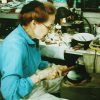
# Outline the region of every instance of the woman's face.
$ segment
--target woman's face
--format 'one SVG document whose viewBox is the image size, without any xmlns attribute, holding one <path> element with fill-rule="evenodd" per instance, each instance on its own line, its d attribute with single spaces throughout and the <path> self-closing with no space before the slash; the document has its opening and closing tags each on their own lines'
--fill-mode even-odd
<svg viewBox="0 0 100 100">
<path fill-rule="evenodd" d="M 53 23 L 54 25 L 55 15 L 49 15 L 49 18 L 47 22 L 40 24 L 35 24 L 34 32 L 35 36 L 35 38 L 36 38 L 40 40 L 44 39 L 44 38 L 48 33 L 50 30 L 52 26 Z"/>
</svg>

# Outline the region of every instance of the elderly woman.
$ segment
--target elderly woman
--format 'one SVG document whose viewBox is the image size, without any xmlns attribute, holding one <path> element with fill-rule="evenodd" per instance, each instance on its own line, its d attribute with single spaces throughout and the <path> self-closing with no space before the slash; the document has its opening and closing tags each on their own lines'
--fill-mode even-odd
<svg viewBox="0 0 100 100">
<path fill-rule="evenodd" d="M 50 65 L 48 62 L 44 61 L 41 60 L 38 43 L 38 40 L 42 40 L 47 34 L 49 30 L 50 32 L 51 27 L 54 22 L 55 18 L 55 9 L 51 3 L 42 3 L 38 1 L 33 1 L 29 3 L 25 5 L 24 5 L 19 15 L 20 23 L 17 28 L 12 31 L 5 39 L 2 46 L 1 63 L 1 73 L 2 77 L 1 82 L 1 91 L 4 99 L 7 100 L 18 100 L 22 99 L 33 100 L 63 100 L 60 98 L 58 98 L 50 94 L 46 91 L 42 81 L 48 79 L 52 79 L 50 76 L 54 78 L 56 77 L 54 76 L 61 76 L 63 72 L 67 71 L 67 67 L 62 67 L 60 68 L 59 66 L 54 68 L 46 68 L 50 66 Z M 37 70 L 42 70 L 38 72 L 37 71 Z"/>
</svg>

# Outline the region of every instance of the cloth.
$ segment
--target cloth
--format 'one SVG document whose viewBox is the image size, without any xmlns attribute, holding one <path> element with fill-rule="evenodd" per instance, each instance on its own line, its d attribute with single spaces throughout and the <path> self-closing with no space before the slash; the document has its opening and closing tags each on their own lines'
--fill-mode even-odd
<svg viewBox="0 0 100 100">
<path fill-rule="evenodd" d="M 46 80 L 45 82 L 47 87 L 46 88 L 47 92 L 52 93 L 57 93 L 59 91 L 61 82 L 62 82 L 63 78 L 63 76 L 59 77 L 61 78 L 57 78 L 52 80 Z"/>
<path fill-rule="evenodd" d="M 62 46 L 58 46 L 57 44 L 52 45 L 54 44 L 50 45 L 41 45 L 40 43 L 40 51 L 42 55 L 47 57 L 56 58 L 64 60 L 64 53 L 65 47 Z"/>
<path fill-rule="evenodd" d="M 97 51 L 96 54 L 83 54 L 84 63 L 86 68 L 87 72 L 92 73 L 93 73 L 94 70 L 94 68 L 96 73 L 100 73 L 100 54 L 99 56 Z"/>
<path fill-rule="evenodd" d="M 56 90 L 56 92 L 59 91 L 59 88 L 56 87 L 60 87 L 61 82 L 63 78 L 64 77 L 59 77 L 61 78 L 57 78 L 52 80 L 47 80 L 40 83 L 35 87 L 35 90 L 34 88 L 30 95 L 26 97 L 23 99 L 21 100 L 69 100 L 67 99 L 59 98 L 53 95 L 49 94 L 50 93 L 55 93 Z"/>
<path fill-rule="evenodd" d="M 1 91 L 3 96 L 5 100 L 18 100 L 23 97 L 24 97 L 30 93 L 33 89 L 35 86 L 35 85 L 30 78 L 30 76 L 34 74 L 34 72 L 35 74 L 37 69 L 41 69 L 39 70 L 46 68 L 48 66 L 48 62 L 46 61 L 42 61 L 41 58 L 39 48 L 36 47 L 36 43 L 30 38 L 24 30 L 20 24 L 16 29 L 9 34 L 4 40 L 2 46 L 2 50 L 0 55 L 1 61 L 1 72 L 2 76 L 1 83 Z"/>
</svg>

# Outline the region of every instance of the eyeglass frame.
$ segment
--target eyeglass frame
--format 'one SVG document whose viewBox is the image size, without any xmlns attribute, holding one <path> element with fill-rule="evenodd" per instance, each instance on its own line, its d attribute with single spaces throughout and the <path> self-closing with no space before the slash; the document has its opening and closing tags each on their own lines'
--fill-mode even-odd
<svg viewBox="0 0 100 100">
<path fill-rule="evenodd" d="M 50 32 L 52 30 L 53 26 L 49 27 L 51 26 L 47 26 L 44 24 L 41 25 L 45 26 Z"/>
</svg>

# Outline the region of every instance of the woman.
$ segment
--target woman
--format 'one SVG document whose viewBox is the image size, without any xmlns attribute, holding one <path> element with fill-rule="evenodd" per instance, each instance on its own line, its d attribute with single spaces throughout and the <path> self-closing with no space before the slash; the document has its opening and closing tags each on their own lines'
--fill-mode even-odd
<svg viewBox="0 0 100 100">
<path fill-rule="evenodd" d="M 52 68 L 46 68 L 51 65 L 48 62 L 44 61 L 42 61 L 40 55 L 38 46 L 36 40 L 42 40 L 50 30 L 53 23 L 54 23 L 55 17 L 55 9 L 51 3 L 44 3 L 44 4 L 38 1 L 33 1 L 28 4 L 24 5 L 21 12 L 20 13 L 19 20 L 20 18 L 20 25 L 8 35 L 5 39 L 3 43 L 2 49 L 1 62 L 1 72 L 2 76 L 1 83 L 1 91 L 3 96 L 5 100 L 15 100 L 24 99 L 22 98 L 29 100 L 27 99 L 31 98 L 31 100 L 44 100 L 44 97 L 41 98 L 39 94 L 37 97 L 38 92 L 37 94 L 36 90 L 38 90 L 38 84 L 43 80 L 48 78 L 48 76 L 52 76 L 54 77 L 57 72 L 59 76 L 61 76 L 62 70 L 60 70 L 60 67 L 55 68 L 55 70 Z M 59 98 L 53 96 L 48 94 L 50 96 L 50 100 L 59 100 Z M 67 68 L 66 67 L 62 67 L 66 72 Z M 43 71 L 37 72 L 38 69 Z M 39 90 L 41 86 L 42 85 L 39 85 Z M 33 96 L 33 98 L 29 97 L 32 96 Z M 47 95 L 47 98 L 49 99 Z M 46 93 L 45 91 L 44 94 Z"/>
<path fill-rule="evenodd" d="M 61 29 L 62 33 L 67 33 L 67 29 L 69 29 L 69 26 L 66 24 L 70 23 L 68 22 L 69 18 L 70 15 L 71 17 L 71 11 L 69 10 L 65 7 L 59 7 L 58 9 L 57 7 L 57 12 L 55 16 L 55 24 L 57 24 L 61 25 Z"/>
</svg>

